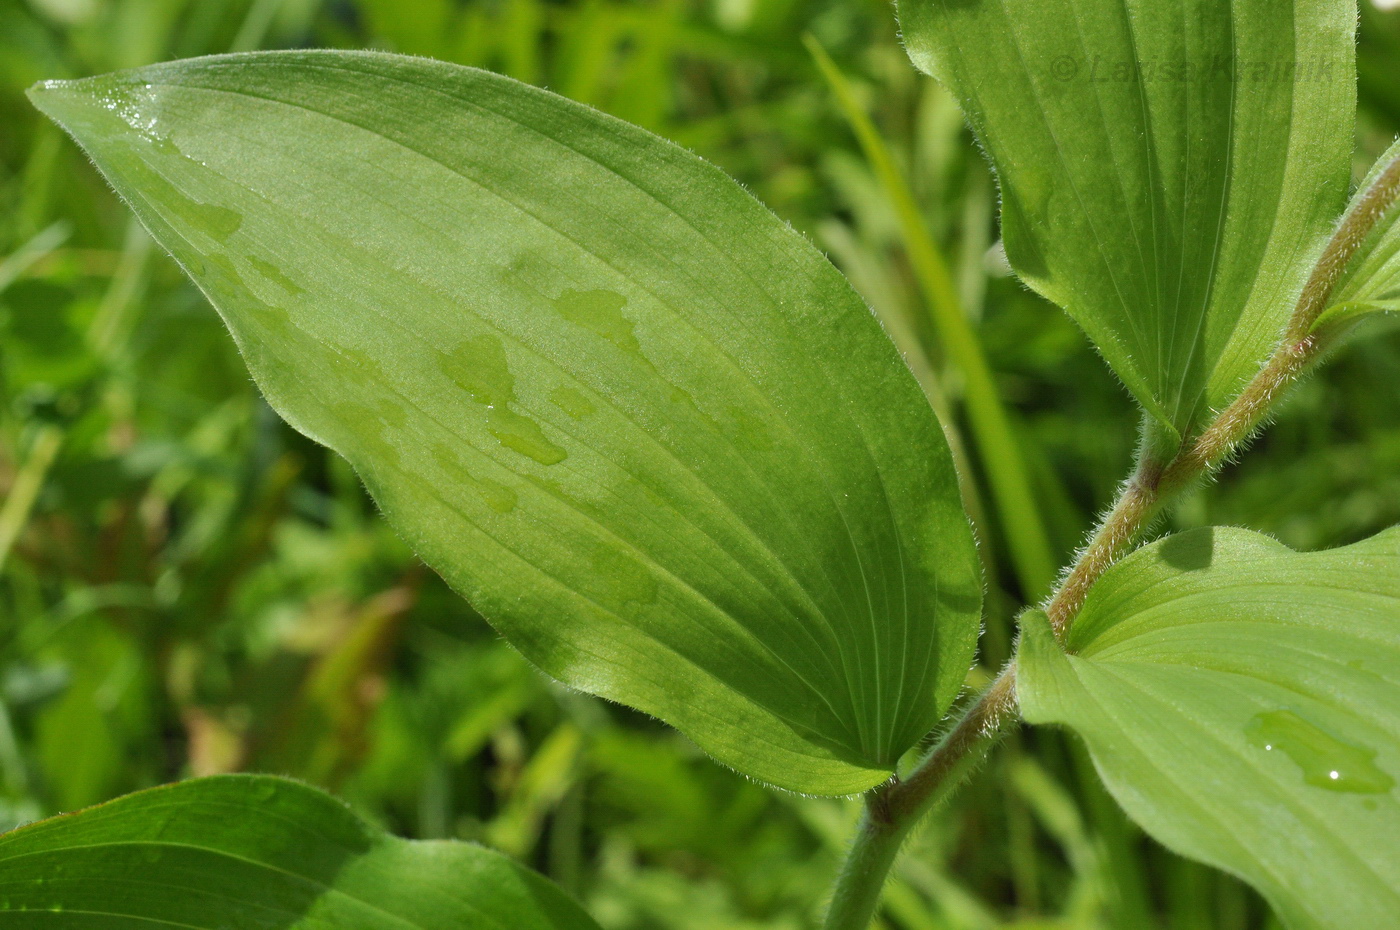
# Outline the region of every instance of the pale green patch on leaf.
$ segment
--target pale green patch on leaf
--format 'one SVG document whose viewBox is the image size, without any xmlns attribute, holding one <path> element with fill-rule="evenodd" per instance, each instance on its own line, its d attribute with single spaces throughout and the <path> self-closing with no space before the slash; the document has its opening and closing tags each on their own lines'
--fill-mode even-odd
<svg viewBox="0 0 1400 930">
<path fill-rule="evenodd" d="M 1314 322 L 1313 331 L 1319 332 L 1374 312 L 1400 310 L 1400 141 L 1397 141 L 1377 162 L 1358 189 L 1353 200 L 1353 207 L 1378 187 L 1385 189 L 1369 232 L 1359 246 L 1331 291 L 1331 306 Z"/>
<path fill-rule="evenodd" d="M 1240 529 L 1197 530 L 1139 550 L 1103 576 L 1068 635 L 1068 655 L 1057 645 L 1043 615 L 1029 615 L 1023 630 L 1017 685 L 1023 713 L 1033 723 L 1068 724 L 1084 738 L 1108 787 L 1130 815 L 1170 848 L 1241 876 L 1260 890 L 1292 928 L 1386 927 L 1400 910 L 1400 817 L 1400 531 L 1398 527 L 1354 546 L 1317 553 L 1295 553 L 1270 538 Z"/>
<path fill-rule="evenodd" d="M 500 854 L 475 844 L 444 841 L 407 842 L 369 827 L 333 797 L 294 781 L 265 776 L 218 776 L 140 792 L 81 812 L 37 823 L 0 836 L 0 906 L 6 926 L 118 929 L 163 926 L 205 930 L 252 927 L 280 930 L 354 929 L 365 930 L 597 930 L 597 924 L 550 881 Z"/>
<path fill-rule="evenodd" d="M 270 402 L 298 429 L 344 454 L 357 468 L 387 516 L 419 553 L 536 665 L 570 685 L 635 706 L 677 726 L 718 759 L 770 784 L 811 793 L 853 793 L 884 781 L 901 755 L 934 727 L 957 693 L 973 655 L 980 609 L 980 569 L 940 425 L 886 335 L 843 278 L 812 247 L 714 167 L 657 137 L 559 97 L 486 72 L 424 60 L 370 53 L 294 52 L 198 59 L 33 90 L 35 104 L 67 128 L 221 312 Z"/>
<path fill-rule="evenodd" d="M 1070 312 L 1141 404 L 1172 432 L 1190 436 L 1212 409 L 1221 409 L 1268 358 L 1346 197 L 1353 132 L 1355 3 L 1332 0 L 1036 0 L 900 0 L 901 26 L 911 58 L 954 90 L 996 170 L 1003 190 L 1002 227 L 1008 258 L 1026 283 Z"/>
</svg>

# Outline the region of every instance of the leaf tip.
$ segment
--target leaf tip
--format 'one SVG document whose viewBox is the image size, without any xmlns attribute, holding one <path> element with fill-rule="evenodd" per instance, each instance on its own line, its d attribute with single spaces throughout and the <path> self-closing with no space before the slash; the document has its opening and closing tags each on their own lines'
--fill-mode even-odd
<svg viewBox="0 0 1400 930">
<path fill-rule="evenodd" d="M 78 137 L 80 127 L 92 120 L 102 108 L 99 98 L 93 94 L 88 86 L 90 79 L 73 80 L 47 80 L 38 82 L 27 89 L 26 94 L 33 106 L 72 135 Z"/>
<path fill-rule="evenodd" d="M 54 106 L 68 93 L 75 82 L 67 80 L 43 80 L 35 83 L 26 90 L 26 95 L 34 106 L 39 110 L 52 118 L 56 118 L 53 112 Z"/>
<path fill-rule="evenodd" d="M 123 134 L 133 130 L 147 134 L 149 130 L 142 125 L 151 121 L 145 111 L 150 85 L 114 75 L 103 76 L 66 80 L 46 80 L 35 83 L 26 92 L 31 103 L 40 111 L 85 145 L 98 135 Z"/>
</svg>

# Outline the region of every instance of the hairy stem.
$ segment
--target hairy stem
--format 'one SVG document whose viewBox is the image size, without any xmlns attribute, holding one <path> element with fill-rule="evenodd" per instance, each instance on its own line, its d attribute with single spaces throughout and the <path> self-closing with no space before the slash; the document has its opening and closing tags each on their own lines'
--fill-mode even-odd
<svg viewBox="0 0 1400 930">
<path fill-rule="evenodd" d="M 829 930 L 865 930 L 873 917 L 888 872 L 908 834 L 923 815 L 955 791 L 965 779 L 986 757 L 1015 709 L 1014 666 L 1009 664 L 978 698 L 970 704 L 954 726 L 935 744 L 906 781 L 894 780 L 867 796 L 866 808 L 833 895 L 825 926 Z"/>
<path fill-rule="evenodd" d="M 1123 486 L 1116 502 L 1104 517 L 1045 608 L 1053 629 L 1061 638 L 1078 613 L 1090 589 L 1150 522 L 1160 508 L 1162 466 L 1142 455 L 1134 473 Z"/>
<path fill-rule="evenodd" d="M 912 824 L 896 822 L 890 815 L 887 804 L 889 785 L 867 794 L 866 804 L 828 909 L 825 925 L 830 930 L 867 927 L 872 919 L 888 873 Z"/>
<path fill-rule="evenodd" d="M 1400 199 L 1400 162 L 1399 158 L 1383 170 L 1342 219 L 1304 287 L 1275 352 L 1243 390 L 1198 436 L 1164 464 L 1153 455 L 1154 444 L 1144 442 L 1135 470 L 1044 608 L 1058 637 L 1063 640 L 1094 584 L 1133 544 L 1171 498 L 1208 475 L 1252 437 L 1281 395 L 1319 356 L 1322 341 L 1314 329 L 1346 267 L 1377 223 Z M 1014 659 L 902 782 L 897 778 L 871 793 L 845 866 L 836 884 L 825 930 L 866 930 L 874 915 L 886 877 L 906 837 L 920 818 L 952 793 L 990 751 L 1016 710 Z"/>
</svg>

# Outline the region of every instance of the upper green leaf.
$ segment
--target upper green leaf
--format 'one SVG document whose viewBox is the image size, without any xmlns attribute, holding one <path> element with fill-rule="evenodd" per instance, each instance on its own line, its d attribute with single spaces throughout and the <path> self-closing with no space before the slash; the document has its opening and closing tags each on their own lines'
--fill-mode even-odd
<svg viewBox="0 0 1400 930">
<path fill-rule="evenodd" d="M 1076 319 L 1140 403 L 1178 435 L 1189 435 L 1209 410 L 1223 406 L 1269 355 L 1346 196 L 1353 131 L 1355 2 L 1332 0 L 1056 0 L 1010 4 L 997 0 L 899 0 L 901 26 L 914 63 L 946 83 L 958 96 L 1001 181 L 1002 227 L 1008 257 L 1022 278 Z"/>
<path fill-rule="evenodd" d="M 1110 570 L 1093 589 L 1062 653 L 1043 617 L 1032 615 L 1024 628 L 1017 684 L 1023 714 L 1029 722 L 1069 724 L 1084 738 L 1109 789 L 1130 814 L 1168 847 L 1241 876 L 1259 889 L 1292 928 L 1388 927 L 1400 911 L 1400 806 L 1395 787 L 1400 775 L 1400 527 L 1358 545 L 1301 555 L 1264 536 L 1239 529 L 1202 530 L 1176 536 L 1137 552 Z"/>
<path fill-rule="evenodd" d="M 918 387 L 868 309 L 820 254 L 714 167 L 667 142 L 587 108 L 493 74 L 420 59 L 369 53 L 293 52 L 202 59 L 34 89 L 35 103 L 67 128 L 219 309 L 271 403 L 297 428 L 346 455 L 408 541 L 534 663 L 568 684 L 639 707 L 676 725 L 719 759 L 771 784 L 813 793 L 849 793 L 876 785 L 952 703 L 972 658 L 980 605 L 979 566 L 945 440 Z"/>
<path fill-rule="evenodd" d="M 1397 141 L 1376 163 L 1353 197 L 1353 208 L 1379 186 L 1384 189 L 1379 204 L 1382 208 L 1367 236 L 1360 244 L 1332 290 L 1329 307 L 1319 318 L 1314 328 L 1377 311 L 1400 310 L 1400 195 L 1400 141 Z"/>
<path fill-rule="evenodd" d="M 87 810 L 18 829 L 0 837 L 0 926 L 118 930 L 160 926 L 207 930 L 325 930 L 330 927 L 381 930 L 598 930 L 595 922 L 548 880 L 498 853 L 466 842 L 408 842 L 370 828 L 333 797 L 296 782 L 265 776 L 219 776 L 140 792 Z"/>
</svg>

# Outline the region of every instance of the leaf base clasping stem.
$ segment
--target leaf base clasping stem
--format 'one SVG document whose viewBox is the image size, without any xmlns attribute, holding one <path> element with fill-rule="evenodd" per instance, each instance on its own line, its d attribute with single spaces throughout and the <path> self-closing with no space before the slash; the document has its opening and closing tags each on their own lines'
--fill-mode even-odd
<svg viewBox="0 0 1400 930">
<path fill-rule="evenodd" d="M 1379 220 L 1400 201 L 1400 162 L 1399 158 L 1382 171 L 1342 218 L 1305 284 L 1273 355 L 1226 408 L 1166 463 L 1153 457 L 1154 443 L 1142 443 L 1136 469 L 1044 608 L 1057 637 L 1063 642 L 1092 587 L 1115 562 L 1126 553 L 1172 498 L 1212 473 L 1251 438 L 1267 418 L 1280 396 L 1318 359 L 1328 341 L 1324 315 L 1335 287 L 1353 256 Z M 834 890 L 825 925 L 826 930 L 865 930 L 874 916 L 885 880 L 905 839 L 922 817 L 954 792 L 987 755 L 1017 711 L 1014 658 L 903 780 L 896 778 L 867 795 L 865 812 Z"/>
</svg>

